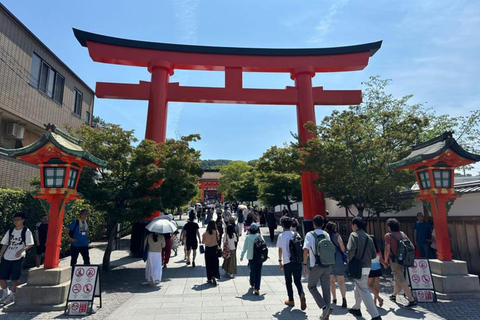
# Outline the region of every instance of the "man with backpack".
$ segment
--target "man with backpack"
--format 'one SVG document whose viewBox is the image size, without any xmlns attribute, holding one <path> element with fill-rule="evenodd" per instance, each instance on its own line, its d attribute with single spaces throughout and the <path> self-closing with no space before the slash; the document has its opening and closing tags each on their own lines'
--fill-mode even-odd
<svg viewBox="0 0 480 320">
<path fill-rule="evenodd" d="M 284 229 L 283 233 L 280 234 L 277 239 L 277 243 L 280 269 L 284 271 L 286 285 L 288 298 L 285 302 L 285 304 L 292 307 L 295 306 L 293 294 L 292 277 L 298 291 L 301 303 L 301 310 L 306 310 L 306 300 L 301 281 L 303 256 L 303 238 L 296 232 L 291 231 L 290 229 L 292 225 L 292 218 L 287 217 L 282 220 L 282 225 Z"/>
<path fill-rule="evenodd" d="M 26 251 L 30 249 L 34 244 L 33 236 L 30 230 L 24 226 L 25 217 L 25 213 L 16 213 L 13 218 L 14 227 L 11 227 L 7 232 L 1 241 L 2 247 L 0 251 L 0 255 L 1 259 L 0 264 L 0 285 L 3 291 L 3 294 L 0 303 L 4 303 L 7 304 L 15 301 L 15 297 L 16 289 L 19 284 L 19 280 L 21 275 L 22 263 L 26 255 Z M 12 280 L 12 285 L 11 292 L 8 288 L 7 281 Z"/>
<path fill-rule="evenodd" d="M 268 249 L 265 241 L 263 237 L 260 233 L 257 223 L 252 223 L 249 229 L 250 233 L 246 236 L 243 248 L 241 255 L 240 261 L 243 261 L 246 252 L 249 263 L 250 271 L 250 277 L 249 282 L 251 287 L 254 291 L 255 296 L 260 294 L 260 291 L 262 265 L 268 258 Z"/>
<path fill-rule="evenodd" d="M 349 263 L 349 268 L 352 260 L 358 260 L 361 264 L 361 274 L 359 279 L 354 278 L 353 280 L 355 284 L 355 304 L 347 311 L 352 314 L 361 317 L 360 304 L 363 301 L 369 314 L 372 316 L 372 320 L 381 320 L 381 317 L 373 299 L 368 284 L 368 278 L 371 267 L 371 260 L 377 257 L 374 242 L 365 231 L 366 224 L 364 218 L 356 216 L 352 221 L 352 232 L 349 237 L 347 245 L 347 256 Z"/>
<path fill-rule="evenodd" d="M 88 248 L 88 232 L 89 228 L 88 224 L 86 220 L 88 216 L 88 210 L 83 208 L 80 212 L 79 218 L 74 221 L 63 230 L 65 234 L 71 242 L 71 266 L 74 267 L 77 263 L 78 257 L 81 253 L 84 263 L 85 264 L 90 264 L 90 260 Z"/>
<path fill-rule="evenodd" d="M 413 297 L 404 275 L 404 268 L 411 266 L 414 260 L 414 251 L 415 249 L 410 240 L 403 232 L 401 232 L 398 220 L 394 218 L 387 219 L 387 225 L 389 232 L 385 234 L 385 246 L 384 259 L 386 262 L 384 266 L 386 268 L 390 265 L 394 279 L 394 288 L 393 293 L 390 297 L 390 300 L 396 301 L 396 297 L 401 288 L 403 290 L 409 302 L 406 307 L 412 307 L 416 306 L 416 302 Z"/>
<path fill-rule="evenodd" d="M 330 288 L 330 281 L 331 267 L 335 262 L 335 248 L 328 234 L 322 230 L 325 221 L 322 215 L 316 215 L 313 220 L 314 230 L 308 233 L 305 237 L 305 241 L 303 247 L 303 260 L 304 272 L 308 277 L 308 288 L 319 308 L 323 310 L 320 320 L 328 320 L 333 310 L 330 306 L 331 301 Z M 320 280 L 322 290 L 322 294 L 319 293 L 317 285 Z M 307 258 L 309 257 L 309 263 L 307 266 Z"/>
</svg>

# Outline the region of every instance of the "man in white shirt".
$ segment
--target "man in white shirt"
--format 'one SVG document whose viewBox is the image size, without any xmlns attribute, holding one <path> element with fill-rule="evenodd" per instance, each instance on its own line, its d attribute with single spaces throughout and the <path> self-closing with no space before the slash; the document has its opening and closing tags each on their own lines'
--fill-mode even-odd
<svg viewBox="0 0 480 320">
<path fill-rule="evenodd" d="M 306 310 L 306 300 L 301 281 L 302 271 L 302 266 L 301 262 L 296 262 L 291 260 L 290 241 L 295 235 L 296 232 L 291 231 L 290 229 L 292 225 L 292 219 L 288 217 L 282 220 L 282 224 L 285 231 L 279 235 L 277 239 L 277 243 L 280 269 L 284 271 L 286 285 L 288 298 L 285 302 L 286 305 L 291 306 L 295 306 L 293 295 L 292 276 L 297 289 L 301 303 L 301 310 Z"/>
<path fill-rule="evenodd" d="M 316 215 L 313 220 L 314 230 L 308 233 L 305 238 L 303 250 L 304 248 L 303 260 L 304 272 L 308 277 L 308 288 L 319 308 L 323 310 L 320 320 L 328 320 L 330 315 L 334 311 L 330 306 L 331 299 L 330 290 L 330 282 L 331 266 L 325 267 L 316 264 L 315 261 L 315 237 L 314 232 L 317 236 L 324 235 L 326 239 L 330 240 L 329 234 L 322 230 L 325 221 L 322 215 Z M 322 296 L 318 290 L 317 285 L 320 280 L 322 291 Z M 307 265 L 307 259 L 309 256 L 309 265 Z"/>
<path fill-rule="evenodd" d="M 15 214 L 13 219 L 14 227 L 9 229 L 1 241 L 2 247 L 0 251 L 1 262 L 0 265 L 0 285 L 3 291 L 3 294 L 0 302 L 7 304 L 15 301 L 15 296 L 17 285 L 18 287 L 22 268 L 22 263 L 26 255 L 26 251 L 31 248 L 34 244 L 33 236 L 30 230 L 24 226 L 25 214 L 21 213 Z M 11 292 L 8 288 L 7 281 L 11 279 L 12 285 Z"/>
</svg>

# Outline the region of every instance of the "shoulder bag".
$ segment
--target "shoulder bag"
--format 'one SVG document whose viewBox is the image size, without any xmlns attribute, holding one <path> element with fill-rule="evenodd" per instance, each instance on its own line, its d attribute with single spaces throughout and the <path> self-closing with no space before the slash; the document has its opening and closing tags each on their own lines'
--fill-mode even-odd
<svg viewBox="0 0 480 320">
<path fill-rule="evenodd" d="M 368 235 L 367 237 L 363 251 L 362 255 L 360 259 L 356 259 L 355 257 L 350 261 L 347 264 L 346 272 L 347 276 L 353 279 L 361 279 L 362 275 L 362 262 L 366 249 L 368 242 Z M 357 249 L 358 251 L 358 246 Z"/>
</svg>

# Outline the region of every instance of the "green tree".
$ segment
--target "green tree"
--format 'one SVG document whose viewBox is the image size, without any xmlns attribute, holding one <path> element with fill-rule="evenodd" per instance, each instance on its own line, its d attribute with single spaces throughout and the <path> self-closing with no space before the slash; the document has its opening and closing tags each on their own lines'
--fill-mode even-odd
<svg viewBox="0 0 480 320">
<path fill-rule="evenodd" d="M 291 209 L 290 205 L 295 202 L 301 201 L 301 179 L 299 158 L 299 154 L 296 148 L 291 146 L 283 148 L 273 146 L 264 153 L 257 163 L 258 178 L 259 198 L 263 203 L 269 206 L 286 205 L 291 214 Z"/>
<path fill-rule="evenodd" d="M 223 192 L 225 200 L 231 201 L 235 201 L 236 194 L 238 186 L 238 182 L 242 179 L 241 177 L 244 173 L 252 171 L 253 167 L 248 165 L 245 161 L 231 161 L 225 166 L 220 169 L 222 176 L 219 180 L 220 183 L 218 189 L 219 192 Z"/>
<path fill-rule="evenodd" d="M 200 139 L 200 135 L 190 135 L 177 140 L 169 139 L 162 147 L 162 153 L 165 159 L 162 165 L 165 169 L 165 178 L 160 188 L 162 199 L 162 208 L 173 210 L 189 203 L 192 199 L 196 197 L 199 191 L 197 179 L 200 178 L 203 172 L 200 166 L 200 152 L 190 147 L 188 142 L 194 142 Z"/>
<path fill-rule="evenodd" d="M 133 135 L 133 131 L 125 131 L 118 125 L 104 123 L 95 127 L 83 126 L 78 129 L 78 133 L 83 141 L 83 147 L 91 153 L 108 162 L 107 167 L 96 169 L 85 169 L 82 173 L 78 189 L 90 202 L 95 209 L 105 212 L 105 218 L 108 242 L 103 259 L 103 267 L 108 270 L 110 262 L 110 257 L 116 232 L 117 223 L 131 224 L 151 215 L 155 211 L 178 207 L 187 202 L 195 195 L 197 186 L 195 180 L 201 174 L 199 157 L 199 153 L 188 147 L 189 142 L 199 139 L 199 135 L 192 135 L 178 140 L 169 140 L 164 144 L 159 144 L 145 139 L 135 146 L 136 140 Z M 164 184 L 159 183 L 162 179 Z"/>
<path fill-rule="evenodd" d="M 247 171 L 240 175 L 240 180 L 233 183 L 234 185 L 233 189 L 235 190 L 234 193 L 235 200 L 242 202 L 248 202 L 252 203 L 257 200 L 258 194 L 258 187 L 256 181 L 257 173 L 252 167 L 252 171 Z"/>
<path fill-rule="evenodd" d="M 317 134 L 318 138 L 309 140 L 307 145 L 300 145 L 301 158 L 305 170 L 315 171 L 320 175 L 319 188 L 328 197 L 337 201 L 340 206 L 347 208 L 355 206 L 360 216 L 364 216 L 364 209 L 373 214 L 403 210 L 411 206 L 411 201 L 405 201 L 400 195 L 400 191 L 411 187 L 415 180 L 411 172 L 388 169 L 388 164 L 406 156 L 413 145 L 423 141 L 424 132 L 429 126 L 429 119 L 420 104 L 409 104 L 410 95 L 397 99 L 384 91 L 389 81 L 373 76 L 366 85 L 363 96 L 363 102 L 344 111 L 334 111 L 331 116 L 325 117 L 319 126 L 309 125 L 309 130 Z"/>
</svg>

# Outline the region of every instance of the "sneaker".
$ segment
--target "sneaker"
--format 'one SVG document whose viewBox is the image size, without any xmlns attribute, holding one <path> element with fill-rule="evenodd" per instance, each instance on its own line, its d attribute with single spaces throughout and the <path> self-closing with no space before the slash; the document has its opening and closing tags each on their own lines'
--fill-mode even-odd
<svg viewBox="0 0 480 320">
<path fill-rule="evenodd" d="M 190 266 L 190 261 L 188 259 L 186 262 L 187 267 L 189 264 Z"/>
<path fill-rule="evenodd" d="M 7 297 L 6 298 L 4 302 L 6 304 L 14 303 L 15 301 L 15 296 L 12 294 L 11 294 Z"/>
<path fill-rule="evenodd" d="M 307 305 L 306 304 L 306 299 L 304 294 L 300 297 L 301 305 L 301 309 L 302 311 L 306 309 Z"/>
<path fill-rule="evenodd" d="M 359 310 L 361 309 L 355 309 L 352 308 L 348 309 L 348 312 L 353 315 L 361 317 L 362 315 L 361 311 Z"/>
<path fill-rule="evenodd" d="M 217 284 L 217 282 L 215 278 L 212 279 L 212 283 L 215 287 Z"/>
<path fill-rule="evenodd" d="M 284 304 L 288 306 L 294 307 L 295 305 L 294 301 L 292 300 L 285 300 Z"/>
<path fill-rule="evenodd" d="M 417 306 L 417 302 L 415 300 L 413 301 L 409 301 L 409 303 L 404 307 L 409 308 Z"/>
<path fill-rule="evenodd" d="M 332 303 L 336 305 L 337 301 L 337 299 L 333 299 L 332 302 Z"/>
<path fill-rule="evenodd" d="M 10 297 L 12 292 L 10 291 L 7 293 L 3 292 L 2 298 L 0 299 L 0 303 L 4 303 L 6 299 Z"/>
<path fill-rule="evenodd" d="M 323 310 L 323 314 L 320 316 L 320 320 L 328 320 L 330 315 L 332 314 L 333 310 L 333 308 L 329 307 L 324 307 Z"/>
<path fill-rule="evenodd" d="M 254 295 L 258 295 L 257 296 L 260 294 L 259 290 L 254 290 Z"/>
<path fill-rule="evenodd" d="M 396 302 L 396 296 L 392 295 L 390 295 L 389 298 L 391 301 Z"/>
<path fill-rule="evenodd" d="M 347 308 L 347 303 L 346 298 L 344 298 L 342 299 L 342 303 L 341 307 L 343 308 Z"/>
</svg>

